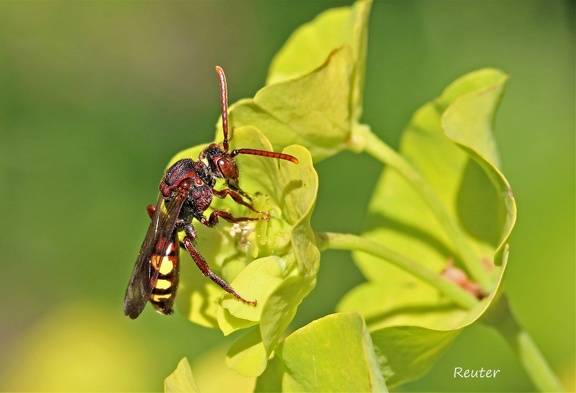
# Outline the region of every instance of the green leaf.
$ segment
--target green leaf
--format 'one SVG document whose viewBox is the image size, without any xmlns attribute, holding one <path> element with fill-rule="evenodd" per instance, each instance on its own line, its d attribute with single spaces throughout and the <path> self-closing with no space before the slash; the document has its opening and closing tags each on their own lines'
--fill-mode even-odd
<svg viewBox="0 0 576 393">
<path fill-rule="evenodd" d="M 234 281 L 234 286 L 240 288 L 246 288 L 246 296 L 256 299 L 263 304 L 269 305 L 270 299 L 278 288 L 291 276 L 297 274 L 297 270 L 293 268 L 290 271 L 286 270 L 287 266 L 284 259 L 274 256 L 270 256 L 255 260 L 244 269 Z M 238 302 L 233 296 L 226 294 L 222 302 L 222 308 L 219 308 L 217 316 L 220 329 L 227 335 L 241 328 L 252 326 L 256 322 L 261 321 L 265 307 L 244 307 L 242 303 Z M 293 263 L 292 267 L 296 267 Z"/>
<path fill-rule="evenodd" d="M 315 286 L 315 277 L 294 276 L 286 279 L 268 299 L 260 321 L 259 327 L 238 340 L 231 348 L 227 357 L 227 365 L 247 377 L 260 376 L 266 368 L 270 356 L 288 326 L 296 314 L 297 308 L 304 298 Z"/>
<path fill-rule="evenodd" d="M 183 358 L 179 363 L 175 371 L 166 378 L 164 382 L 164 391 L 168 393 L 173 392 L 200 392 L 197 386 L 191 371 L 189 363 L 187 359 Z"/>
<path fill-rule="evenodd" d="M 236 127 L 251 125 L 265 132 L 276 150 L 280 150 L 292 144 L 307 146 L 316 162 L 353 145 L 352 131 L 357 124 L 361 115 L 368 19 L 371 5 L 371 1 L 358 1 L 351 7 L 329 10 L 295 32 L 275 59 L 271 68 L 267 86 L 261 89 L 254 98 L 240 101 L 230 107 L 230 123 Z M 217 139 L 222 134 L 218 130 Z"/>
<path fill-rule="evenodd" d="M 267 86 L 258 91 L 253 99 L 239 101 L 231 107 L 230 120 L 234 126 L 252 125 L 267 132 L 276 151 L 294 143 L 306 146 L 317 160 L 333 155 L 346 148 L 351 130 L 351 114 L 348 102 L 350 91 L 350 80 L 352 73 L 352 55 L 348 46 L 334 51 L 321 67 L 297 79 Z"/>
<path fill-rule="evenodd" d="M 256 376 L 261 374 L 265 368 L 270 355 L 294 316 L 298 306 L 315 285 L 320 256 L 310 224 L 310 220 L 317 193 L 318 181 L 309 153 L 301 147 L 293 146 L 284 151 L 295 156 L 300 160 L 298 165 L 280 162 L 281 170 L 272 178 L 282 201 L 281 209 L 290 238 L 289 247 L 281 259 L 278 251 L 271 250 L 269 254 L 276 255 L 264 261 L 258 260 L 251 263 L 242 273 L 245 277 L 239 282 L 237 288 L 256 291 L 260 282 L 265 282 L 257 298 L 259 303 L 253 315 L 249 315 L 237 302 L 222 304 L 224 308 L 217 316 L 221 328 L 228 333 L 247 326 L 247 320 L 259 320 L 258 328 L 237 341 L 228 354 L 227 364 L 245 376 Z M 260 272 L 259 263 L 266 267 Z M 269 280 L 264 277 L 272 275 Z M 270 238 L 269 232 L 266 238 Z M 238 284 L 234 281 L 233 286 Z"/>
<path fill-rule="evenodd" d="M 291 334 L 279 345 L 269 368 L 257 381 L 256 391 L 316 391 L 321 392 L 339 391 L 372 392 L 376 391 L 383 392 L 388 390 L 380 372 L 371 339 L 363 320 L 357 313 L 342 313 L 327 316 L 313 322 Z"/>
<path fill-rule="evenodd" d="M 351 47 L 354 66 L 352 78 L 352 93 L 350 99 L 353 114 L 352 119 L 358 122 L 362 109 L 362 98 L 366 61 L 368 25 L 372 2 L 371 0 L 356 1 L 351 7 L 334 8 L 326 11 L 317 16 L 313 21 L 298 28 L 288 40 L 284 46 L 276 55 L 271 64 L 267 81 L 267 85 L 283 82 L 306 74 L 323 63 L 335 49 L 345 46 Z"/>
<path fill-rule="evenodd" d="M 507 184 L 494 165 L 477 155 L 472 155 L 444 135 L 442 127 L 442 116 L 446 111 L 445 118 L 448 125 L 453 114 L 462 113 L 463 109 L 475 111 L 469 107 L 461 109 L 461 103 L 472 99 L 478 102 L 477 109 L 486 102 L 488 95 L 493 109 L 497 107 L 506 77 L 495 70 L 484 70 L 464 77 L 453 83 L 439 99 L 418 110 L 404 133 L 401 145 L 401 154 L 426 180 L 452 217 L 463 229 L 477 256 L 479 264 L 487 263 L 489 269 L 492 265 L 495 251 L 500 248 L 509 232 L 510 223 L 515 215 L 514 205 L 509 186 L 504 193 L 499 185 L 496 189 L 493 182 L 494 176 L 500 176 L 501 181 Z M 455 259 L 456 267 L 460 266 L 455 246 L 445 233 L 442 226 L 409 182 L 395 171 L 385 169 L 378 183 L 369 207 L 368 229 L 364 236 L 421 263 L 434 271 L 440 272 L 447 264 L 450 259 Z M 412 281 L 411 276 L 374 258 L 358 255 L 357 260 L 365 275 L 372 281 L 384 281 L 402 283 Z M 453 133 L 477 132 L 486 134 L 485 140 L 490 140 L 493 112 L 484 111 L 485 117 L 481 119 L 470 117 L 469 123 L 456 129 L 449 129 Z M 453 95 L 453 91 L 461 91 L 460 99 Z M 494 83 L 495 74 L 501 77 Z M 498 277 L 497 271 L 493 276 L 495 282 Z M 482 160 L 485 164 L 479 165 L 477 160 Z M 474 148 L 482 152 L 482 146 Z M 448 102 L 453 104 L 447 109 Z"/>
<path fill-rule="evenodd" d="M 466 240 L 474 252 L 478 266 L 490 272 L 492 293 L 471 309 L 464 308 L 412 274 L 373 256 L 357 252 L 353 257 L 369 282 L 350 292 L 339 305 L 338 310 L 359 310 L 365 318 L 373 334 L 377 352 L 388 360 L 380 365 L 388 377 L 387 382 L 392 386 L 417 377 L 424 373 L 463 327 L 477 320 L 495 300 L 503 275 L 507 252 L 506 242 L 515 221 L 516 214 L 515 203 L 508 183 L 498 168 L 498 160 L 492 130 L 492 124 L 507 76 L 496 70 L 486 69 L 464 76 L 447 88 L 439 98 L 418 110 L 403 134 L 400 152 L 406 161 L 418 171 L 438 197 L 448 212 L 450 217 L 464 232 Z M 440 275 L 444 269 L 465 269 L 459 257 L 458 245 L 453 242 L 414 186 L 397 172 L 386 168 L 381 176 L 369 206 L 368 229 L 363 236 L 419 263 Z M 400 331 L 408 326 L 418 326 L 411 341 L 402 340 Z M 427 353 L 417 362 L 407 362 L 399 353 Z M 469 276 L 462 285 L 476 285 Z M 379 347 L 379 342 L 387 342 L 384 347 Z"/>
<path fill-rule="evenodd" d="M 341 303 L 337 309 L 346 310 L 355 309 L 365 317 L 371 333 L 381 370 L 389 387 L 397 386 L 425 375 L 465 327 L 483 317 L 498 305 L 502 290 L 503 275 L 498 283 L 498 291 L 493 293 L 468 311 L 464 312 L 430 288 L 426 288 L 422 285 L 407 289 L 399 290 L 394 285 L 388 286 L 383 283 L 374 283 L 366 284 L 357 289 L 358 293 L 353 294 Z M 501 263 L 505 270 L 507 253 L 503 253 L 506 257 Z"/>
<path fill-rule="evenodd" d="M 383 375 L 389 387 L 393 387 L 417 378 L 425 374 L 453 341 L 460 331 L 426 329 L 418 326 L 396 326 L 373 331 L 371 335 Z"/>
<path fill-rule="evenodd" d="M 462 84 L 469 84 L 480 83 L 488 87 L 484 89 L 480 86 L 477 94 L 464 95 L 453 105 L 446 110 L 442 118 L 442 126 L 446 135 L 471 157 L 474 161 L 484 172 L 490 181 L 492 190 L 488 192 L 494 205 L 490 208 L 497 221 L 493 222 L 485 216 L 485 210 L 469 206 L 474 204 L 482 204 L 487 192 L 481 193 L 484 189 L 483 185 L 475 184 L 474 190 L 467 188 L 468 194 L 463 193 L 462 204 L 469 203 L 468 209 L 460 209 L 461 219 L 465 227 L 478 242 L 490 241 L 490 247 L 496 246 L 496 252 L 502 253 L 507 240 L 515 224 L 517 211 L 511 187 L 499 168 L 500 162 L 493 133 L 491 131 L 499 101 L 503 93 L 507 76 L 496 70 L 487 69 L 468 75 Z M 480 195 L 469 195 L 473 191 Z M 496 257 L 496 262 L 502 259 Z"/>
</svg>

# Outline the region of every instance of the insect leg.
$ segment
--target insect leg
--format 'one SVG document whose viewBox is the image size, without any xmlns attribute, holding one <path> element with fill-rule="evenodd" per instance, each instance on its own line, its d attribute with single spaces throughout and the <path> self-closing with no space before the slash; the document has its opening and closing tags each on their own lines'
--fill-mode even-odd
<svg viewBox="0 0 576 393">
<path fill-rule="evenodd" d="M 230 213 L 226 211 L 215 210 L 210 214 L 209 218 L 202 216 L 199 220 L 202 224 L 206 226 L 211 228 L 215 226 L 218 222 L 220 217 L 231 223 L 235 223 L 247 221 L 251 221 L 268 220 L 269 218 L 269 214 L 264 212 L 265 216 L 261 217 L 235 217 Z"/>
<path fill-rule="evenodd" d="M 224 290 L 229 293 L 242 302 L 249 305 L 256 306 L 257 302 L 256 300 L 252 301 L 249 301 L 240 296 L 226 281 L 211 271 L 210 267 L 200 253 L 198 252 L 193 243 L 192 237 L 188 236 L 188 231 L 190 226 L 185 226 L 185 231 L 187 234 L 184 239 L 184 245 L 186 249 L 189 253 L 194 261 L 201 271 L 203 275 L 209 278 Z"/>
<path fill-rule="evenodd" d="M 239 187 L 237 183 L 232 179 L 228 179 L 227 182 L 228 187 L 230 187 L 232 192 L 232 190 L 236 192 L 251 202 L 252 202 L 252 200 L 251 196 Z"/>
<path fill-rule="evenodd" d="M 214 195 L 222 199 L 228 195 L 237 203 L 246 207 L 255 212 L 263 215 L 269 217 L 269 213 L 256 210 L 252 205 L 244 201 L 240 195 L 236 192 L 230 189 L 217 190 L 213 190 Z M 244 192 L 240 190 L 244 196 Z"/>
</svg>

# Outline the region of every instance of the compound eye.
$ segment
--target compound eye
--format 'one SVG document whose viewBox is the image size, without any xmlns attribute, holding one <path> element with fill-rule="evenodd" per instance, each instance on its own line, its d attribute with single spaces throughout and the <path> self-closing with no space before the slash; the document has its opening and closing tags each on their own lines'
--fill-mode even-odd
<svg viewBox="0 0 576 393">
<path fill-rule="evenodd" d="M 200 186 L 202 186 L 204 184 L 203 180 L 199 177 L 195 177 L 194 180 L 195 185 Z"/>
<path fill-rule="evenodd" d="M 217 161 L 217 165 L 218 171 L 221 177 L 227 179 L 233 178 L 237 177 L 237 171 L 235 167 L 231 161 L 225 158 L 219 158 Z"/>
</svg>

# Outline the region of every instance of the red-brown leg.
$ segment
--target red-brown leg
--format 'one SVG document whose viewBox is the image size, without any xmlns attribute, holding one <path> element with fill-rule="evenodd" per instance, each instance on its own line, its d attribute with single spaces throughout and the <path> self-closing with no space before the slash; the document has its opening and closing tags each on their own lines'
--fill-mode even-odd
<svg viewBox="0 0 576 393">
<path fill-rule="evenodd" d="M 237 192 L 230 189 L 216 190 L 214 189 L 213 191 L 216 196 L 222 199 L 229 195 L 235 202 L 246 207 L 255 212 L 261 214 L 265 216 L 269 216 L 269 213 L 256 210 L 252 205 L 244 201 L 241 196 Z"/>
<path fill-rule="evenodd" d="M 219 286 L 226 291 L 242 302 L 249 305 L 256 306 L 258 301 L 249 301 L 240 296 L 225 280 L 221 278 L 212 271 L 207 263 L 200 253 L 198 252 L 193 244 L 192 237 L 186 236 L 183 242 L 184 246 L 191 256 L 192 258 L 199 268 L 204 276 L 208 277 Z"/>
<path fill-rule="evenodd" d="M 226 211 L 214 210 L 207 219 L 204 215 L 199 221 L 204 225 L 211 228 L 215 226 L 218 222 L 220 217 L 231 223 L 235 223 L 249 221 L 269 220 L 269 214 L 264 212 L 265 216 L 261 217 L 235 217 L 230 213 Z"/>
<path fill-rule="evenodd" d="M 152 219 L 156 209 L 156 206 L 152 205 L 148 205 L 147 208 L 147 212 L 150 218 Z"/>
</svg>

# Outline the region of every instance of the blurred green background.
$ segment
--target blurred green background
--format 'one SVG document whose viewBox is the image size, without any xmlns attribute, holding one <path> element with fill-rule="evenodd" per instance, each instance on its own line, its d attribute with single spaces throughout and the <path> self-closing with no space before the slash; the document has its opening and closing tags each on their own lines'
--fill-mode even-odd
<svg viewBox="0 0 576 393">
<path fill-rule="evenodd" d="M 219 109 L 215 64 L 223 67 L 228 77 L 230 102 L 253 95 L 264 83 L 268 64 L 292 31 L 328 7 L 350 5 L 349 1 L 312 1 L 40 2 L 0 2 L 0 164 L 2 217 L 0 227 L 0 391 L 161 391 L 163 380 L 186 355 L 192 364 L 202 353 L 230 342 L 218 332 L 192 325 L 179 314 L 165 319 L 148 309 L 134 322 L 122 314 L 123 295 L 148 223 L 145 206 L 156 201 L 158 183 L 169 159 L 179 150 L 212 140 Z M 512 75 L 495 125 L 504 171 L 513 188 L 519 208 L 519 220 L 512 237 L 507 289 L 514 312 L 535 340 L 569 391 L 575 389 L 575 199 L 574 137 L 575 133 L 574 2 L 570 1 L 375 1 L 371 21 L 363 121 L 395 148 L 403 128 L 414 111 L 459 76 L 482 67 L 497 67 Z M 399 388 L 403 391 L 532 391 L 534 387 L 498 334 L 479 325 L 466 330 L 425 378 Z M 319 164 L 320 190 L 313 223 L 317 230 L 361 232 L 365 207 L 382 167 L 368 156 L 345 153 Z M 332 312 L 343 294 L 363 280 L 347 253 L 330 251 L 324 254 L 317 288 L 301 306 L 293 328 Z M 497 379 L 472 381 L 452 378 L 454 367 L 502 369 Z M 184 274 L 200 274 L 185 260 Z M 199 373 L 210 379 L 209 366 Z"/>
</svg>

